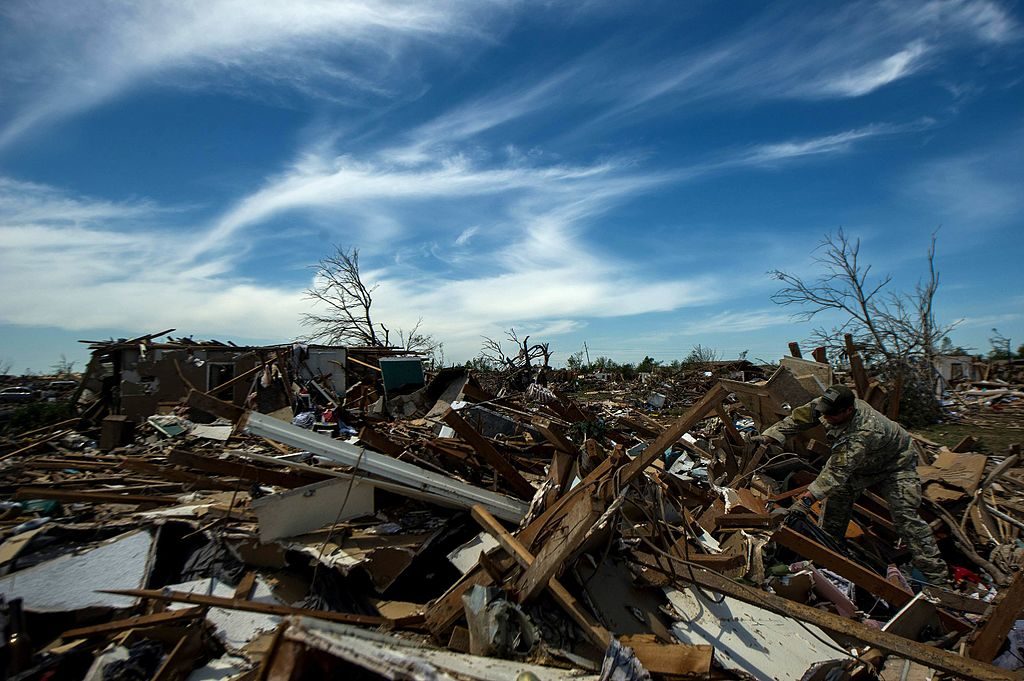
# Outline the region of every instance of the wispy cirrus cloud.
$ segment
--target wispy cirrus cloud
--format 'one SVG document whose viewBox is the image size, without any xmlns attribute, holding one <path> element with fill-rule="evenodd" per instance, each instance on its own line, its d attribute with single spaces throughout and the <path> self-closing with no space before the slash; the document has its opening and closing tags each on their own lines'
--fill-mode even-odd
<svg viewBox="0 0 1024 681">
<path fill-rule="evenodd" d="M 397 89 L 388 85 L 412 72 L 401 59 L 410 47 L 430 46 L 438 53 L 450 48 L 450 40 L 477 41 L 488 39 L 488 27 L 508 10 L 501 3 L 454 0 L 432 3 L 386 0 L 381 2 L 288 0 L 254 3 L 225 0 L 191 3 L 164 1 L 139 3 L 114 0 L 75 3 L 64 0 L 14 1 L 3 4 L 0 34 L 0 73 L 9 109 L 0 129 L 0 147 L 36 126 L 90 108 L 144 82 L 164 81 L 180 87 L 212 87 L 242 93 L 252 89 L 232 86 L 238 81 L 264 81 L 317 96 L 353 99 L 354 93 L 377 97 L 393 95 Z"/>
<path fill-rule="evenodd" d="M 987 0 L 935 0 L 905 3 L 864 1 L 835 6 L 801 7 L 805 12 L 792 12 L 793 5 L 776 3 L 741 29 L 699 49 L 635 69 L 628 68 L 630 47 L 602 65 L 612 70 L 613 91 L 624 94 L 614 106 L 600 116 L 600 120 L 639 115 L 649 116 L 680 106 L 718 100 L 841 99 L 865 96 L 888 85 L 912 76 L 949 57 L 949 52 L 964 48 L 997 49 L 1022 37 L 1019 24 L 1001 5 Z"/>
<path fill-rule="evenodd" d="M 0 177 L 0 289 L 11 293 L 0 298 L 0 323 L 47 326 L 70 329 L 183 327 L 217 329 L 247 336 L 279 337 L 282 319 L 296 320 L 300 301 L 297 292 L 220 274 L 229 267 L 221 262 L 174 264 L 165 257 L 176 249 L 182 237 L 167 220 L 180 212 L 142 203 L 118 203 L 69 194 L 52 187 Z"/>
<path fill-rule="evenodd" d="M 705 336 L 718 333 L 736 333 L 757 331 L 772 327 L 792 324 L 792 317 L 786 312 L 776 309 L 737 312 L 728 309 L 686 324 L 680 335 L 689 336 Z"/>
<path fill-rule="evenodd" d="M 877 138 L 922 131 L 935 124 L 928 118 L 908 124 L 879 123 L 831 134 L 758 145 L 746 152 L 737 153 L 723 163 L 728 166 L 756 166 L 776 164 L 781 161 L 789 161 L 805 157 L 840 154 L 850 152 L 860 143 Z"/>
<path fill-rule="evenodd" d="M 879 88 L 909 75 L 923 67 L 925 57 L 931 50 L 923 41 L 914 41 L 905 48 L 891 55 L 841 74 L 817 84 L 818 90 L 824 95 L 830 94 L 841 97 L 856 97 L 868 94 Z"/>
</svg>

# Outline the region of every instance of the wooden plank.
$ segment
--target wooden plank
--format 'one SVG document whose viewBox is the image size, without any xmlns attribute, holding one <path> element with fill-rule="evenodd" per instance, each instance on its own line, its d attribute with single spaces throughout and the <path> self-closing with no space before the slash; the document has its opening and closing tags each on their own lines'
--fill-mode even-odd
<svg viewBox="0 0 1024 681">
<path fill-rule="evenodd" d="M 569 440 L 558 426 L 547 419 L 538 417 L 532 420 L 533 426 L 558 450 L 574 456 L 578 453 L 579 447 Z"/>
<path fill-rule="evenodd" d="M 545 497 L 545 507 L 549 506 L 568 492 L 571 481 L 571 475 L 576 463 L 573 454 L 556 449 L 553 453 L 546 479 L 556 486 Z"/>
<path fill-rule="evenodd" d="M 638 634 L 620 637 L 620 643 L 632 649 L 644 668 L 650 673 L 670 676 L 705 677 L 709 676 L 714 647 L 710 645 L 689 645 L 678 643 L 667 644 L 659 641 L 654 634 Z"/>
<path fill-rule="evenodd" d="M 857 393 L 861 399 L 866 399 L 870 383 L 868 375 L 864 367 L 863 362 L 855 345 L 851 334 L 845 334 L 844 340 L 847 356 L 850 363 L 851 371 Z"/>
<path fill-rule="evenodd" d="M 238 488 L 238 481 L 222 480 L 204 475 L 181 470 L 170 466 L 162 466 L 145 461 L 125 458 L 118 467 L 147 474 L 152 477 L 161 478 L 168 481 L 192 485 L 194 489 L 231 491 Z"/>
<path fill-rule="evenodd" d="M 443 421 L 452 428 L 461 437 L 473 446 L 476 452 L 508 483 L 511 490 L 519 497 L 527 500 L 532 499 L 537 489 L 523 478 L 519 472 L 494 446 L 488 439 L 483 436 L 455 410 L 449 408 L 442 417 Z"/>
<path fill-rule="evenodd" d="M 441 596 L 429 604 L 424 610 L 426 625 L 436 640 L 442 642 L 447 639 L 445 635 L 453 628 L 455 624 L 464 614 L 464 608 L 462 596 L 474 586 L 489 586 L 494 584 L 494 579 L 478 564 L 474 569 L 467 573 Z"/>
<path fill-rule="evenodd" d="M 671 551 L 671 555 L 692 564 L 718 572 L 730 570 L 746 565 L 746 556 L 741 554 L 708 554 L 698 553 L 694 550 L 688 552 L 681 546 L 686 541 L 685 537 L 678 541 Z M 673 566 L 671 559 L 664 556 L 655 556 L 648 554 L 643 554 L 654 560 L 653 564 L 642 561 L 638 561 L 640 565 L 651 567 L 670 573 L 674 571 L 686 571 L 686 565 L 676 561 Z"/>
<path fill-rule="evenodd" d="M 745 442 L 736 427 L 732 419 L 726 412 L 721 402 L 717 402 L 714 406 L 715 412 L 724 425 L 727 436 L 731 444 L 741 448 Z"/>
<path fill-rule="evenodd" d="M 909 602 L 913 597 L 912 593 L 822 545 L 787 526 L 783 526 L 772 536 L 775 542 L 793 551 L 802 557 L 838 574 L 874 595 L 883 599 L 895 606 L 900 607 Z"/>
<path fill-rule="evenodd" d="M 244 409 L 233 404 L 216 398 L 206 393 L 191 388 L 188 394 L 186 402 L 189 406 L 216 416 L 224 418 L 234 423 L 238 423 L 242 418 L 245 413 Z"/>
<path fill-rule="evenodd" d="M 443 642 L 451 629 L 464 613 L 461 597 L 468 589 L 477 584 L 487 586 L 493 583 L 492 579 L 478 566 L 465 575 L 444 594 L 429 605 L 425 612 L 427 625 L 437 641 Z M 618 450 L 603 460 L 575 487 L 569 492 L 561 497 L 525 528 L 518 533 L 517 540 L 528 550 L 532 547 L 536 538 L 548 524 L 557 521 L 570 508 L 573 501 L 578 495 L 586 493 L 595 488 L 615 467 L 620 455 Z"/>
<path fill-rule="evenodd" d="M 387 436 L 368 425 L 364 425 L 360 430 L 357 437 L 370 448 L 384 453 L 397 458 L 404 452 L 404 447 L 396 443 Z"/>
<path fill-rule="evenodd" d="M 705 588 L 784 616 L 816 625 L 828 633 L 858 640 L 865 644 L 947 673 L 978 681 L 1021 681 L 1024 677 L 1021 673 L 1002 669 L 989 664 L 963 657 L 954 653 L 888 633 L 847 618 L 755 589 L 702 569 L 695 568 L 691 571 L 680 571 L 677 578 L 695 583 Z"/>
<path fill-rule="evenodd" d="M 147 615 L 129 617 L 102 624 L 66 630 L 60 637 L 66 641 L 77 638 L 89 638 L 117 633 L 134 629 L 171 624 L 175 624 L 204 616 L 206 609 L 200 606 L 180 610 L 168 611 Z"/>
<path fill-rule="evenodd" d="M 787 526 L 783 526 L 772 536 L 775 542 L 790 549 L 804 558 L 849 580 L 859 587 L 897 607 L 905 606 L 913 597 L 913 593 L 835 552 Z M 949 614 L 940 610 L 939 616 L 945 626 L 951 629 L 964 630 L 965 624 Z"/>
<path fill-rule="evenodd" d="M 42 445 L 65 436 L 72 431 L 69 429 L 59 431 L 51 435 L 46 436 L 5 455 L 0 457 L 0 461 L 6 460 L 28 452 Z"/>
<path fill-rule="evenodd" d="M 1009 632 L 1013 627 L 1024 605 L 1024 572 L 1017 572 L 1008 588 L 1004 590 L 999 601 L 994 607 L 983 625 L 972 639 L 968 654 L 973 658 L 983 662 L 991 662 L 994 658 L 1005 641 Z"/>
<path fill-rule="evenodd" d="M 49 487 L 33 486 L 19 487 L 15 494 L 15 499 L 51 499 L 71 503 L 81 502 L 138 505 L 170 505 L 178 503 L 177 497 L 169 496 L 122 494 L 102 492 L 92 492 L 54 489 Z"/>
<path fill-rule="evenodd" d="M 259 483 L 291 489 L 303 486 L 331 478 L 331 475 L 310 470 L 279 471 L 259 466 L 197 454 L 183 450 L 175 449 L 170 452 L 168 459 L 172 464 L 185 466 L 212 473 L 240 478 Z"/>
<path fill-rule="evenodd" d="M 372 626 L 393 625 L 396 621 L 384 617 L 352 614 L 293 607 L 287 605 L 213 596 L 195 593 L 139 589 L 127 589 L 123 590 L 100 590 L 104 593 L 163 601 L 188 603 L 197 605 L 276 615 L 287 617 L 295 615 L 343 623 Z"/>
<path fill-rule="evenodd" d="M 965 596 L 957 592 L 948 591 L 944 589 L 935 587 L 924 587 L 923 590 L 930 600 L 935 602 L 943 608 L 965 613 L 983 615 L 989 611 L 990 604 L 982 600 Z"/>
<path fill-rule="evenodd" d="M 781 516 L 776 515 L 753 513 L 732 513 L 718 516 L 715 519 L 715 524 L 717 528 L 724 529 L 771 529 L 777 526 L 782 520 Z"/>
<path fill-rule="evenodd" d="M 644 451 L 623 468 L 620 479 L 623 485 L 627 484 L 640 475 L 653 461 L 659 457 L 697 423 L 708 415 L 721 400 L 725 398 L 728 393 L 720 381 L 706 393 L 698 402 L 693 405 L 676 421 L 660 435 L 648 445 Z"/>
<path fill-rule="evenodd" d="M 149 681 L 185 681 L 201 660 L 205 660 L 208 649 L 205 644 L 205 627 L 199 623 L 192 623 L 186 628 L 171 651 L 164 659 Z"/>
<path fill-rule="evenodd" d="M 600 517 L 604 509 L 593 502 L 593 498 L 588 494 L 581 496 L 568 513 L 550 534 L 546 535 L 543 545 L 517 582 L 516 587 L 519 602 L 523 603 L 532 600 L 565 565 L 579 548 L 586 534 Z"/>
<path fill-rule="evenodd" d="M 590 616 L 580 603 L 554 578 L 550 578 L 545 584 L 556 601 L 581 628 L 588 639 L 603 651 L 611 642 L 611 633 Z M 524 568 L 528 571 L 536 558 L 489 513 L 481 506 L 477 505 L 472 508 L 471 513 L 484 530 L 493 536 L 507 553 L 508 553 Z"/>
</svg>

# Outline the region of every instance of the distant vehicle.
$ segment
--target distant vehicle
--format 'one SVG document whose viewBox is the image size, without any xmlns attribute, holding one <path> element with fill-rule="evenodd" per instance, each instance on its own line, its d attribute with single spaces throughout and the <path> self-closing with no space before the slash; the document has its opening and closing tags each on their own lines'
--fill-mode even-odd
<svg viewBox="0 0 1024 681">
<path fill-rule="evenodd" d="M 48 390 L 59 392 L 63 392 L 71 390 L 78 386 L 78 382 L 71 380 L 55 380 L 48 383 Z"/>
<path fill-rule="evenodd" d="M 23 386 L 14 386 L 0 390 L 0 403 L 24 403 L 31 402 L 36 400 L 36 392 L 30 388 Z"/>
</svg>

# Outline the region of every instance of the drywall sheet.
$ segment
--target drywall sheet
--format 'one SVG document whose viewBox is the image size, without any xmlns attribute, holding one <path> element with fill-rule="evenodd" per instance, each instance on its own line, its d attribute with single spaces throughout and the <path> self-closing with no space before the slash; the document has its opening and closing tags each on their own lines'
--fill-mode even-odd
<svg viewBox="0 0 1024 681">
<path fill-rule="evenodd" d="M 0 579 L 0 591 L 7 599 L 22 598 L 26 609 L 38 612 L 63 612 L 95 607 L 126 608 L 136 604 L 136 598 L 100 593 L 96 590 L 140 589 L 145 587 L 151 566 L 153 539 L 147 531 L 136 531 L 122 535 L 84 553 L 65 555 Z"/>
<path fill-rule="evenodd" d="M 826 645 L 831 638 L 818 627 L 791 619 L 723 595 L 716 595 L 722 602 L 714 602 L 692 587 L 680 590 L 668 588 L 665 592 L 671 605 L 681 617 L 672 625 L 672 633 L 683 643 L 712 645 L 715 649 L 715 658 L 725 669 L 743 672 L 753 678 L 769 681 L 799 681 L 813 664 L 846 657 L 837 646 Z"/>
</svg>

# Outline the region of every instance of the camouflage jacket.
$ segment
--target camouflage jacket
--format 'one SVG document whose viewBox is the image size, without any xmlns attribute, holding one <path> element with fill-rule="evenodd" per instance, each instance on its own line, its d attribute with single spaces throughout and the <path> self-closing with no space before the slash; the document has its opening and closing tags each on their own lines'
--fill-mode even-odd
<svg viewBox="0 0 1024 681">
<path fill-rule="evenodd" d="M 838 426 L 831 426 L 816 414 L 817 399 L 793 410 L 791 415 L 765 430 L 763 434 L 783 444 L 788 437 L 821 424 L 825 425 L 832 453 L 818 477 L 808 488 L 818 499 L 828 496 L 833 490 L 844 485 L 853 477 L 880 474 L 905 470 L 915 470 L 917 455 L 910 436 L 900 425 L 888 419 L 859 398 L 855 403 L 855 413 L 849 421 Z"/>
</svg>

